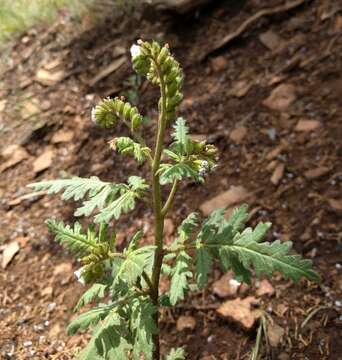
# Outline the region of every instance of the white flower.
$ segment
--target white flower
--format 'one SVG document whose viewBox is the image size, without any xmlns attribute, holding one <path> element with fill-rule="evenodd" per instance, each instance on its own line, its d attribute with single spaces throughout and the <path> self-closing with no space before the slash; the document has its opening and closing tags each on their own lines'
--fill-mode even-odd
<svg viewBox="0 0 342 360">
<path fill-rule="evenodd" d="M 91 111 L 91 118 L 92 122 L 96 123 L 96 107 L 93 107 Z"/>
<path fill-rule="evenodd" d="M 85 285 L 85 281 L 83 277 L 82 276 L 82 272 L 83 274 L 84 268 L 82 267 L 80 268 L 74 272 L 74 274 L 79 282 L 83 285 Z"/>
<path fill-rule="evenodd" d="M 140 46 L 139 46 L 135 44 L 133 44 L 130 49 L 131 55 L 133 59 L 138 56 L 141 55 L 141 50 Z"/>
<path fill-rule="evenodd" d="M 232 287 L 237 288 L 241 285 L 241 282 L 240 282 L 235 279 L 230 279 L 229 282 Z"/>
<path fill-rule="evenodd" d="M 209 169 L 209 164 L 205 159 L 204 162 L 203 160 L 199 169 L 199 175 L 203 177 L 208 171 Z"/>
</svg>

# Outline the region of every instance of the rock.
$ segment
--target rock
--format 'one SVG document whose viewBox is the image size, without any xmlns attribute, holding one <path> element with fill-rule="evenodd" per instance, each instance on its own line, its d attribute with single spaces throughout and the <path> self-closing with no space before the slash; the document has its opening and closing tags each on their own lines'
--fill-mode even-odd
<svg viewBox="0 0 342 360">
<path fill-rule="evenodd" d="M 216 57 L 211 60 L 211 65 L 214 72 L 219 72 L 224 70 L 227 69 L 228 65 L 228 61 L 225 57 L 221 55 Z"/>
<path fill-rule="evenodd" d="M 305 172 L 304 175 L 307 179 L 312 180 L 317 179 L 329 173 L 331 169 L 332 168 L 324 167 L 326 166 L 323 166 L 312 169 L 311 169 Z"/>
<path fill-rule="evenodd" d="M 229 136 L 232 141 L 238 144 L 240 143 L 247 134 L 247 128 L 243 126 L 240 126 L 232 131 Z"/>
<path fill-rule="evenodd" d="M 247 330 L 252 328 L 256 321 L 256 320 L 260 318 L 262 313 L 261 310 L 253 309 L 252 305 L 256 303 L 256 298 L 251 296 L 242 299 L 238 298 L 234 300 L 229 300 L 220 305 L 217 311 L 220 315 L 224 317 L 234 321 L 238 323 Z"/>
<path fill-rule="evenodd" d="M 259 35 L 259 39 L 260 41 L 265 47 L 274 52 L 284 46 L 284 42 L 276 33 L 271 30 L 268 31 L 263 33 Z"/>
<path fill-rule="evenodd" d="M 284 174 L 285 166 L 283 163 L 281 163 L 277 165 L 273 172 L 272 177 L 271 175 L 271 180 L 272 184 L 277 185 L 278 185 Z"/>
<path fill-rule="evenodd" d="M 196 321 L 194 317 L 190 316 L 180 316 L 177 321 L 176 327 L 177 329 L 177 331 L 192 330 L 196 327 Z"/>
<path fill-rule="evenodd" d="M 334 210 L 337 212 L 338 212 L 342 211 L 342 199 L 328 199 L 329 206 Z"/>
<path fill-rule="evenodd" d="M 253 85 L 253 83 L 249 80 L 240 80 L 235 83 L 229 93 L 233 96 L 240 98 L 246 95 Z"/>
<path fill-rule="evenodd" d="M 238 204 L 247 199 L 251 195 L 247 191 L 243 186 L 230 186 L 232 187 L 228 190 L 204 202 L 200 207 L 200 209 L 205 216 L 207 216 L 214 210 L 218 208 L 227 208 L 234 205 Z"/>
<path fill-rule="evenodd" d="M 72 273 L 72 264 L 70 263 L 62 263 L 57 265 L 56 265 L 53 272 L 54 276 L 61 275 L 68 275 Z"/>
<path fill-rule="evenodd" d="M 296 99 L 296 88 L 294 85 L 290 84 L 281 84 L 275 88 L 271 93 L 268 98 L 263 101 L 263 104 L 273 110 L 283 111 L 287 110 L 290 106 Z"/>
<path fill-rule="evenodd" d="M 241 285 L 241 283 L 234 279 L 234 274 L 231 272 L 227 272 L 229 273 L 224 274 L 220 279 L 214 282 L 212 287 L 213 293 L 221 298 L 232 297 L 236 296 Z"/>
<path fill-rule="evenodd" d="M 256 295 L 259 297 L 266 295 L 271 296 L 275 294 L 275 290 L 271 284 L 267 279 L 265 279 L 260 282 L 258 287 L 256 291 Z"/>
<path fill-rule="evenodd" d="M 22 104 L 22 105 L 20 110 L 21 116 L 23 120 L 26 120 L 40 113 L 40 108 L 38 104 L 38 100 L 34 99 L 26 101 Z"/>
<path fill-rule="evenodd" d="M 20 249 L 19 245 L 17 241 L 14 241 L 6 245 L 5 246 L 3 251 L 2 260 L 2 268 L 5 269 L 9 264 L 17 253 L 18 253 Z"/>
<path fill-rule="evenodd" d="M 273 321 L 272 322 L 268 322 L 267 329 L 267 336 L 271 347 L 278 347 L 280 344 L 285 333 L 285 331 L 283 328 Z"/>
<path fill-rule="evenodd" d="M 38 173 L 45 170 L 51 166 L 54 155 L 54 153 L 52 149 L 48 149 L 42 153 L 33 163 L 33 169 L 34 173 Z"/>
<path fill-rule="evenodd" d="M 52 286 L 48 286 L 46 287 L 41 291 L 41 295 L 43 296 L 50 297 L 53 295 L 53 288 Z"/>
<path fill-rule="evenodd" d="M 300 119 L 296 125 L 295 130 L 295 131 L 300 132 L 309 132 L 313 131 L 317 129 L 321 126 L 321 123 L 319 121 L 315 120 L 313 120 L 301 119 L 301 121 Z"/>
<path fill-rule="evenodd" d="M 36 81 L 43 85 L 47 86 L 51 86 L 55 85 L 60 82 L 64 78 L 65 74 L 64 70 L 60 70 L 54 71 L 41 68 L 37 72 L 35 77 Z"/>
<path fill-rule="evenodd" d="M 70 130 L 61 130 L 55 133 L 54 133 L 51 139 L 51 143 L 55 144 L 58 143 L 69 142 L 73 139 L 74 135 L 74 132 Z"/>
<path fill-rule="evenodd" d="M 26 150 L 22 146 L 15 144 L 14 144 L 5 148 L 1 155 L 3 158 L 7 159 L 4 163 L 0 164 L 0 173 L 1 173 L 7 169 L 16 165 L 29 157 L 29 155 Z"/>
</svg>

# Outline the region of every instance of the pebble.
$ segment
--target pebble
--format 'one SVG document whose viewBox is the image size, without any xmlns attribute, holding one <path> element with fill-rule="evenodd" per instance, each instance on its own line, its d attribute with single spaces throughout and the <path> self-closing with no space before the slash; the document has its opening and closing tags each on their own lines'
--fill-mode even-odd
<svg viewBox="0 0 342 360">
<path fill-rule="evenodd" d="M 49 321 L 47 320 L 45 321 L 44 322 L 44 326 L 47 327 L 49 326 Z"/>
<path fill-rule="evenodd" d="M 335 302 L 335 306 L 337 307 L 341 307 L 342 304 L 341 301 L 337 300 Z"/>
<path fill-rule="evenodd" d="M 32 346 L 32 341 L 25 341 L 23 344 L 24 347 L 27 348 Z"/>
<path fill-rule="evenodd" d="M 338 270 L 342 268 L 342 265 L 340 263 L 336 263 L 335 267 L 336 265 L 336 269 L 338 269 Z"/>
<path fill-rule="evenodd" d="M 54 302 L 49 304 L 48 303 L 47 311 L 50 312 L 51 312 L 56 308 L 57 304 Z"/>
</svg>

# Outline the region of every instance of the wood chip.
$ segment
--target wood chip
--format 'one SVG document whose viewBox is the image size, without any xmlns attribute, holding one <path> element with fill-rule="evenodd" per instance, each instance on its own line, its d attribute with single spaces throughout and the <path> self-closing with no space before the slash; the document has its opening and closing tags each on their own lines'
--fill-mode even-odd
<svg viewBox="0 0 342 360">
<path fill-rule="evenodd" d="M 244 299 L 236 298 L 238 299 L 227 301 L 220 305 L 217 311 L 220 315 L 236 322 L 246 329 L 251 329 L 255 323 L 257 319 L 261 317 L 262 312 L 259 310 L 253 309 L 253 304 L 256 303 L 256 297 L 249 296 Z"/>
<path fill-rule="evenodd" d="M 277 165 L 273 172 L 272 177 L 271 175 L 271 180 L 272 184 L 277 185 L 278 185 L 284 174 L 285 169 L 285 165 L 282 163 L 281 163 Z"/>
<path fill-rule="evenodd" d="M 196 325 L 196 321 L 194 317 L 190 316 L 180 316 L 177 321 L 176 327 L 178 331 L 191 330 L 195 329 Z"/>
<path fill-rule="evenodd" d="M 262 279 L 264 280 L 260 281 L 259 285 L 256 291 L 256 295 L 259 297 L 264 296 L 264 295 L 271 296 L 275 294 L 275 290 L 271 284 L 267 279 Z"/>
<path fill-rule="evenodd" d="M 284 41 L 280 38 L 278 34 L 277 34 L 271 30 L 268 31 L 263 33 L 259 35 L 259 39 L 260 41 L 265 47 L 274 52 L 284 46 Z"/>
<path fill-rule="evenodd" d="M 216 196 L 211 199 L 204 202 L 200 207 L 200 209 L 205 216 L 207 216 L 214 210 L 218 208 L 228 208 L 233 205 L 240 203 L 247 199 L 251 195 L 247 191 L 243 186 L 231 186 L 230 189 Z"/>
<path fill-rule="evenodd" d="M 254 84 L 249 80 L 251 79 L 245 80 L 240 80 L 235 83 L 232 88 L 229 92 L 229 94 L 238 98 L 240 98 L 246 95 Z"/>
<path fill-rule="evenodd" d="M 52 165 L 52 161 L 54 156 L 54 151 L 50 149 L 48 149 L 35 160 L 33 164 L 33 169 L 34 173 L 38 173 L 47 169 Z"/>
<path fill-rule="evenodd" d="M 54 133 L 51 139 L 51 143 L 55 144 L 60 143 L 69 142 L 73 139 L 74 135 L 74 132 L 70 130 L 61 130 L 55 133 Z"/>
<path fill-rule="evenodd" d="M 64 79 L 65 75 L 65 74 L 64 70 L 53 71 L 47 70 L 42 68 L 37 71 L 35 78 L 36 81 L 43 85 L 47 86 L 51 86 L 55 85 Z"/>
<path fill-rule="evenodd" d="M 312 169 L 311 169 L 305 172 L 304 175 L 307 179 L 312 180 L 317 179 L 329 173 L 331 169 L 332 168 L 324 167 L 326 166 L 323 166 Z"/>
<path fill-rule="evenodd" d="M 225 274 L 218 280 L 213 283 L 212 288 L 214 294 L 221 298 L 231 297 L 235 297 L 236 296 L 241 285 L 241 283 L 234 279 L 234 275 L 233 272 L 228 272 Z"/>
<path fill-rule="evenodd" d="M 271 347 L 277 348 L 279 346 L 282 341 L 284 334 L 285 334 L 285 330 L 275 322 L 273 320 L 272 322 L 268 322 L 267 329 L 267 336 Z"/>
<path fill-rule="evenodd" d="M 243 126 L 242 126 L 235 129 L 231 132 L 229 136 L 232 141 L 238 144 L 241 143 L 241 142 L 247 134 L 247 128 Z"/>
<path fill-rule="evenodd" d="M 309 132 L 313 131 L 317 129 L 321 126 L 321 123 L 319 121 L 315 120 L 313 120 L 301 119 L 301 121 L 300 119 L 296 125 L 295 130 L 295 131 L 300 132 Z"/>
<path fill-rule="evenodd" d="M 14 241 L 5 246 L 2 257 L 2 268 L 5 269 L 9 264 L 17 253 L 18 253 L 20 249 L 19 245 L 17 241 Z"/>
<path fill-rule="evenodd" d="M 0 165 L 0 173 L 1 173 L 7 169 L 12 167 L 18 164 L 29 157 L 29 155 L 26 150 L 22 146 L 15 144 L 14 144 L 5 148 L 1 155 L 3 158 L 7 159 L 6 161 L 1 164 Z"/>
<path fill-rule="evenodd" d="M 271 93 L 268 98 L 263 101 L 263 104 L 269 108 L 273 110 L 283 111 L 287 110 L 290 106 L 296 99 L 296 88 L 294 85 L 290 84 L 282 84 L 278 86 L 271 92 Z"/>
</svg>

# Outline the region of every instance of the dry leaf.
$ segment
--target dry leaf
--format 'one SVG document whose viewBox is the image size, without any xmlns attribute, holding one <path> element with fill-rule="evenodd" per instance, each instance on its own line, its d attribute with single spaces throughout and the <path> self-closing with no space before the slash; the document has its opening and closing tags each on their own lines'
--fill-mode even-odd
<svg viewBox="0 0 342 360">
<path fill-rule="evenodd" d="M 243 126 L 242 126 L 235 129 L 231 132 L 229 136 L 231 140 L 238 144 L 240 143 L 247 134 L 247 128 Z"/>
<path fill-rule="evenodd" d="M 280 163 L 274 170 L 273 175 L 272 173 L 271 180 L 272 184 L 277 185 L 278 185 L 284 174 L 285 169 L 285 165 L 282 163 Z"/>
<path fill-rule="evenodd" d="M 317 129 L 321 126 L 321 123 L 319 121 L 315 120 L 312 120 L 300 119 L 296 125 L 295 130 L 299 132 L 309 132 L 313 131 Z"/>
<path fill-rule="evenodd" d="M 271 109 L 276 110 L 282 111 L 287 110 L 290 106 L 296 99 L 296 88 L 294 85 L 290 84 L 282 84 L 278 86 L 271 92 L 271 93 L 269 97 L 263 101 L 263 104 Z"/>
<path fill-rule="evenodd" d="M 49 149 L 48 149 L 34 161 L 33 165 L 33 169 L 34 173 L 38 173 L 44 170 L 45 170 L 51 166 L 54 155 L 54 154 L 53 150 Z"/>
<path fill-rule="evenodd" d="M 271 347 L 278 347 L 280 344 L 285 333 L 285 331 L 283 328 L 273 321 L 271 322 L 269 322 L 267 326 L 267 336 Z"/>
<path fill-rule="evenodd" d="M 1 173 L 7 169 L 16 165 L 29 157 L 29 155 L 25 149 L 22 146 L 14 144 L 9 146 L 0 154 L 6 159 L 7 158 L 9 159 L 0 165 L 0 173 Z"/>
<path fill-rule="evenodd" d="M 256 291 L 256 295 L 259 297 L 266 295 L 270 296 L 274 295 L 275 291 L 275 290 L 271 284 L 267 279 L 265 279 L 260 282 L 258 287 Z"/>
<path fill-rule="evenodd" d="M 70 130 L 61 130 L 55 133 L 54 133 L 51 139 L 51 143 L 55 144 L 58 143 L 69 142 L 73 139 L 74 135 L 74 132 Z"/>
<path fill-rule="evenodd" d="M 326 166 L 323 166 L 312 169 L 311 169 L 305 172 L 304 175 L 307 179 L 312 180 L 317 179 L 329 173 L 331 169 L 332 168 L 324 167 Z"/>
<path fill-rule="evenodd" d="M 176 328 L 177 326 L 177 331 L 189 330 L 193 330 L 196 326 L 196 321 L 194 317 L 190 316 L 180 316 L 177 321 Z"/>
<path fill-rule="evenodd" d="M 2 268 L 5 269 L 12 260 L 17 253 L 18 253 L 20 249 L 19 245 L 17 241 L 14 241 L 5 246 L 2 257 Z"/>
</svg>

